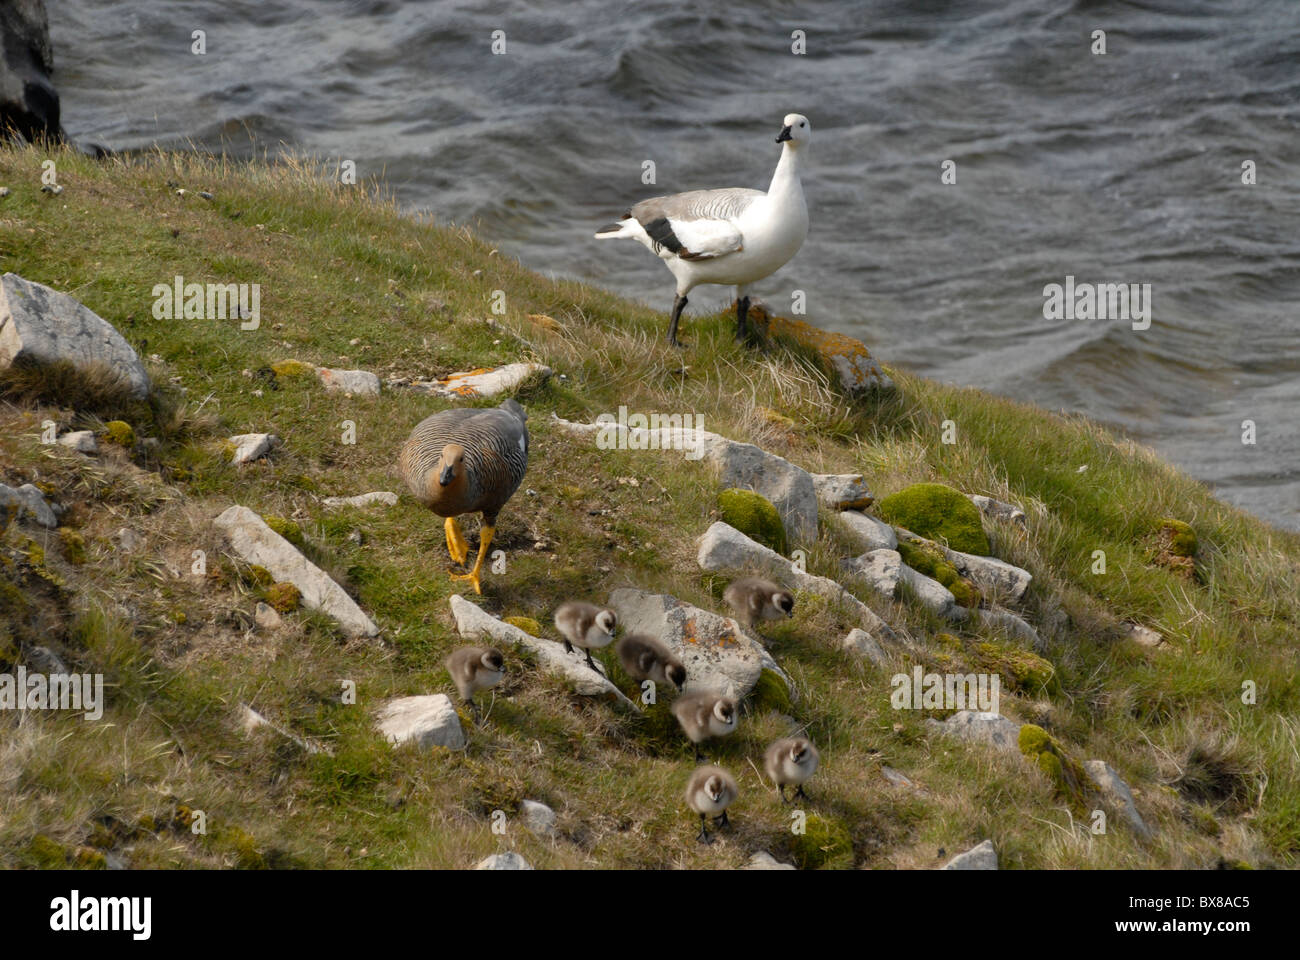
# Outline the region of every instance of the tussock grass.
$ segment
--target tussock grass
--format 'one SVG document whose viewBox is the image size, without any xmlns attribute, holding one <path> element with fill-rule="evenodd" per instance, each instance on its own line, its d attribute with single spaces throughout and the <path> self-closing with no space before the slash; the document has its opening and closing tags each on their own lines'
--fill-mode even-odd
<svg viewBox="0 0 1300 960">
<path fill-rule="evenodd" d="M 897 391 L 849 401 L 803 356 L 780 346 L 749 350 L 732 342 L 730 315 L 691 317 L 684 353 L 661 344 L 666 318 L 603 290 L 531 273 L 470 230 L 403 217 L 379 184 L 341 185 L 332 169 L 300 159 L 268 164 L 153 152 L 96 161 L 62 150 L 0 149 L 2 267 L 76 296 L 119 329 L 146 358 L 156 393 L 143 408 L 120 407 L 105 386 L 16 371 L 0 387 L 0 481 L 43 483 L 84 543 L 85 563 L 72 563 L 59 533 L 11 523 L 0 540 L 0 667 L 26 661 L 36 643 L 50 646 L 75 669 L 106 673 L 109 705 L 98 725 L 62 715 L 0 713 L 0 865 L 32 866 L 91 847 L 142 867 L 463 867 L 496 850 L 515 849 L 539 867 L 699 868 L 741 866 L 756 849 L 813 865 L 757 767 L 765 743 L 798 729 L 813 737 L 824 757 L 807 809 L 822 818 L 828 866 L 928 868 L 989 837 L 1007 868 L 1293 866 L 1300 851 L 1300 764 L 1295 629 L 1300 609 L 1300 541 L 1227 506 L 1147 451 L 1090 422 L 892 371 Z M 484 608 L 549 624 L 555 605 L 568 597 L 601 600 L 622 585 L 665 591 L 714 610 L 726 580 L 698 571 L 694 543 L 713 518 L 719 484 L 707 467 L 670 452 L 601 451 L 554 428 L 549 415 L 580 419 L 618 410 L 702 414 L 705 428 L 765 447 L 817 472 L 861 472 L 878 498 L 922 480 L 1019 503 L 1026 527 L 988 525 L 993 553 L 1034 573 L 1022 610 L 1038 629 L 1057 677 L 1050 690 L 1003 691 L 1004 713 L 1043 726 L 1078 759 L 1104 758 L 1128 780 L 1157 839 L 1147 843 L 1119 824 L 1095 837 L 1025 762 L 935 738 L 920 713 L 889 708 L 890 675 L 914 666 L 901 652 L 886 669 L 846 659 L 837 642 L 853 624 L 826 602 L 800 594 L 793 621 L 764 628 L 798 695 L 787 713 L 749 703 L 738 732 L 713 751 L 741 782 L 731 830 L 705 850 L 682 802 L 690 752 L 660 710 L 640 719 L 574 696 L 511 652 L 511 672 L 465 753 L 394 751 L 373 731 L 372 710 L 389 696 L 452 691 L 441 662 L 456 645 L 441 524 L 402 491 L 394 462 L 410 427 L 445 402 L 399 389 L 367 401 L 326 393 L 313 377 L 279 377 L 270 368 L 286 359 L 418 378 L 526 359 L 551 365 L 557 376 L 522 387 L 534 444 L 528 475 L 497 528 L 508 572 L 485 578 Z M 266 593 L 225 550 L 210 521 L 233 501 L 298 525 L 306 553 L 344 584 L 383 628 L 383 642 L 342 641 L 324 618 L 291 612 L 277 632 L 253 630 L 252 608 Z M 179 275 L 188 282 L 261 283 L 261 328 L 242 332 L 235 321 L 156 321 L 150 291 Z M 95 459 L 39 442 L 44 419 L 70 429 L 126 419 L 140 441 L 130 450 L 104 443 Z M 1192 523 L 1200 542 L 1193 581 L 1150 561 L 1150 535 L 1164 516 Z M 851 590 L 929 653 L 946 625 L 904 600 L 886 604 L 850 582 Z M 228 435 L 272 431 L 287 441 L 266 461 L 234 469 L 221 452 Z M 804 547 L 810 571 L 834 577 L 851 547 L 824 512 L 822 536 Z M 330 749 L 313 755 L 266 731 L 246 737 L 235 721 L 242 702 Z M 516 821 L 521 799 L 543 800 L 559 812 L 557 840 L 532 837 Z M 321 498 L 387 489 L 403 494 L 397 507 L 326 511 Z M 1126 620 L 1159 629 L 1168 643 L 1151 651 L 1125 638 Z M 40 162 L 54 158 L 65 190 L 57 199 L 39 193 Z M 204 810 L 209 833 L 194 835 L 183 811 Z M 907 774 L 916 789 L 888 784 L 883 765 Z M 125 526 L 142 539 L 130 552 L 114 536 Z M 957 422 L 958 443 L 940 443 L 943 420 Z M 495 809 L 508 817 L 504 837 L 489 829 Z M 356 445 L 341 443 L 343 420 L 356 424 Z M 341 702 L 343 681 L 356 685 L 356 705 Z M 495 290 L 506 292 L 506 314 L 491 312 Z M 1091 573 L 1096 550 L 1106 552 L 1107 573 Z M 207 574 L 190 572 L 201 549 Z"/>
</svg>

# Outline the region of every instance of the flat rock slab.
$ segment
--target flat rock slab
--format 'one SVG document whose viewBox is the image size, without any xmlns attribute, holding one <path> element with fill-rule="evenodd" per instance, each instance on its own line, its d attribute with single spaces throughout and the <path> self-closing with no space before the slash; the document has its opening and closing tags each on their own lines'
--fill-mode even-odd
<svg viewBox="0 0 1300 960">
<path fill-rule="evenodd" d="M 981 512 L 984 516 L 997 521 L 1013 522 L 1023 526 L 1026 521 L 1026 515 L 1022 509 L 1012 504 L 981 495 L 968 495 L 968 497 Z"/>
<path fill-rule="evenodd" d="M 1090 760 L 1083 763 L 1084 771 L 1102 793 L 1138 833 L 1145 838 L 1150 838 L 1154 835 L 1138 811 L 1130 789 L 1126 782 L 1104 760 Z"/>
<path fill-rule="evenodd" d="M 512 852 L 494 854 L 478 862 L 473 869 L 478 870 L 531 870 L 535 869 L 520 854 Z"/>
<path fill-rule="evenodd" d="M 321 502 L 328 509 L 334 509 L 342 507 L 366 507 L 375 504 L 390 506 L 394 505 L 399 501 L 396 493 L 384 491 L 375 491 L 347 497 L 326 497 Z"/>
<path fill-rule="evenodd" d="M 991 840 L 986 840 L 975 847 L 954 857 L 940 869 L 945 870 L 998 870 L 997 852 Z"/>
<path fill-rule="evenodd" d="M 92 455 L 98 452 L 97 442 L 94 432 L 89 430 L 67 432 L 58 438 L 58 444 L 84 454 Z"/>
<path fill-rule="evenodd" d="M 812 475 L 781 457 L 767 452 L 752 444 L 738 442 L 706 430 L 675 427 L 656 429 L 630 426 L 615 422 L 577 423 L 553 415 L 552 421 L 561 428 L 578 435 L 595 435 L 597 444 L 606 448 L 616 444 L 632 450 L 680 450 L 686 459 L 705 460 L 719 468 L 721 485 L 752 490 L 767 498 L 781 515 L 787 534 L 794 538 L 815 538 L 817 534 L 817 495 Z"/>
<path fill-rule="evenodd" d="M 1001 608 L 979 609 L 973 612 L 984 626 L 1000 630 L 1012 638 L 1036 650 L 1041 650 L 1044 644 L 1035 628 L 1018 615 Z"/>
<path fill-rule="evenodd" d="M 278 581 L 292 582 L 300 591 L 302 604 L 309 609 L 320 611 L 334 618 L 345 633 L 351 636 L 377 636 L 379 628 L 335 581 L 308 560 L 291 544 L 276 533 L 252 509 L 237 505 L 229 508 L 216 518 L 214 524 L 226 534 L 234 551 L 246 562 L 264 567 Z"/>
<path fill-rule="evenodd" d="M 772 670 L 790 687 L 789 680 L 764 647 L 745 633 L 738 621 L 694 606 L 674 597 L 629 588 L 613 591 L 608 604 L 618 615 L 619 623 L 625 634 L 647 634 L 658 639 L 683 661 L 687 675 L 685 691 L 714 690 L 738 699 L 753 691 L 764 668 Z"/>
<path fill-rule="evenodd" d="M 254 433 L 229 437 L 228 443 L 234 448 L 231 454 L 231 463 L 235 465 L 241 465 L 264 457 L 281 444 L 280 438 L 274 434 Z"/>
<path fill-rule="evenodd" d="M 718 521 L 711 525 L 700 540 L 696 561 L 702 569 L 714 571 L 747 572 L 769 576 L 787 588 L 801 589 L 824 597 L 847 608 L 858 618 L 860 627 L 878 639 L 895 640 L 895 634 L 878 615 L 834 580 L 809 574 L 798 569 L 786 558 L 753 540 L 724 522 Z"/>
<path fill-rule="evenodd" d="M 1021 724 L 999 714 L 961 710 L 942 722 L 928 718 L 925 726 L 944 735 L 970 743 L 983 743 L 1001 751 L 1019 754 L 1019 745 L 1018 741 Z"/>
<path fill-rule="evenodd" d="M 834 475 L 828 474 L 811 474 L 818 500 L 829 509 L 837 511 L 858 510 L 870 505 L 874 499 L 861 474 Z"/>
<path fill-rule="evenodd" d="M 394 747 L 413 742 L 421 750 L 443 747 L 453 750 L 465 749 L 467 741 L 460 719 L 450 698 L 443 694 L 396 698 L 382 705 L 377 714 L 376 727 Z"/>
<path fill-rule="evenodd" d="M 520 362 L 493 368 L 481 368 L 474 370 L 454 373 L 440 380 L 426 381 L 414 381 L 406 385 L 408 389 L 450 398 L 488 397 L 512 391 L 535 373 L 549 379 L 552 369 L 542 364 Z"/>
<path fill-rule="evenodd" d="M 375 374 L 362 370 L 342 370 L 323 367 L 318 367 L 316 371 L 321 382 L 328 392 L 339 392 L 357 396 L 378 396 L 380 392 L 380 380 Z"/>
<path fill-rule="evenodd" d="M 12 517 L 29 520 L 47 529 L 55 529 L 58 524 L 57 515 L 40 490 L 32 484 L 24 484 L 16 489 L 0 483 L 0 511 L 4 516 L 4 524 L 0 526 L 0 530 L 7 526 Z"/>
<path fill-rule="evenodd" d="M 958 606 L 954 595 L 938 581 L 921 573 L 902 563 L 900 554 L 899 581 L 909 586 L 920 604 L 937 615 L 945 618 L 959 620 L 968 616 L 967 610 Z"/>
<path fill-rule="evenodd" d="M 985 597 L 998 597 L 1014 604 L 1022 598 L 1032 580 L 1032 576 L 1028 571 L 996 558 L 973 555 L 942 547 L 945 558 L 965 577 L 972 581 Z"/>
<path fill-rule="evenodd" d="M 859 548 L 866 552 L 879 549 L 895 550 L 897 546 L 897 536 L 892 526 L 866 514 L 855 510 L 847 510 L 839 514 L 839 522 L 856 541 Z"/>
<path fill-rule="evenodd" d="M 7 272 L 0 279 L 0 369 L 19 361 L 46 364 L 64 361 L 79 367 L 107 367 L 118 373 L 129 385 L 131 394 L 137 399 L 145 399 L 151 390 L 149 377 L 136 352 L 114 327 L 72 297 Z"/>
<path fill-rule="evenodd" d="M 459 633 L 464 639 L 474 641 L 486 639 L 503 646 L 519 646 L 535 655 L 541 670 L 565 679 L 578 695 L 611 698 L 635 710 L 640 709 L 601 672 L 594 671 L 586 664 L 584 656 L 579 652 L 567 653 L 560 642 L 536 637 L 491 615 L 475 604 L 458 594 L 452 594 L 448 601 Z"/>
</svg>

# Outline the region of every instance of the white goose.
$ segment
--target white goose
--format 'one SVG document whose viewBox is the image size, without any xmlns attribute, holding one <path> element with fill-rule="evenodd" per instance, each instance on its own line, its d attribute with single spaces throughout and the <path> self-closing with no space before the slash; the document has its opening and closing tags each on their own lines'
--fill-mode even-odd
<svg viewBox="0 0 1300 960">
<path fill-rule="evenodd" d="M 597 239 L 633 237 L 665 261 L 677 280 L 676 291 L 667 340 L 678 347 L 677 327 L 690 290 L 703 283 L 737 286 L 737 339 L 745 339 L 748 304 L 747 286 L 775 272 L 795 255 L 807 235 L 808 215 L 800 178 L 800 162 L 811 137 L 811 125 L 803 114 L 787 114 L 777 141 L 784 147 L 767 192 L 745 188 L 699 190 L 637 202 L 620 220 L 595 233 Z"/>
</svg>

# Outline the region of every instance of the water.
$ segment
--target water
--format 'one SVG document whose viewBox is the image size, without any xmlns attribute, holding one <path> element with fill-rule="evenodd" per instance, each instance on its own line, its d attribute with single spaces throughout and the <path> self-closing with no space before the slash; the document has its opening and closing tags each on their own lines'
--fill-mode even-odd
<svg viewBox="0 0 1300 960">
<path fill-rule="evenodd" d="M 489 2 L 50 0 L 65 127 L 77 138 L 124 150 L 154 144 L 250 152 L 250 142 L 357 161 L 359 174 L 382 172 L 403 203 L 443 220 L 476 224 L 504 250 L 536 269 L 594 282 L 668 310 L 673 284 L 665 268 L 635 243 L 594 241 L 592 232 L 642 196 L 717 185 L 766 186 L 779 151 L 773 140 L 785 112 L 808 113 L 816 131 L 805 182 L 813 226 L 799 256 L 755 291 L 780 310 L 796 288 L 807 292 L 809 319 L 866 339 L 889 364 L 1115 424 L 1216 488 L 1220 496 L 1282 526 L 1300 530 L 1300 139 L 1300 3 L 1295 0 L 1002 0 L 698 4 L 577 0 L 542 10 L 519 0 Z M 1044 320 L 1043 287 L 1069 275 L 1080 282 L 1152 284 L 1153 321 L 1145 332 L 1121 321 Z M 718 306 L 730 297 L 722 288 L 700 288 L 692 308 Z M 207 31 L 207 55 L 189 52 L 194 28 Z M 940 164 L 955 160 L 957 185 L 940 184 Z M 640 183 L 644 160 L 656 162 L 657 188 Z M 1094 29 L 1106 30 L 1107 55 L 1090 53 Z M 806 31 L 807 55 L 791 54 L 791 32 Z M 1240 183 L 1244 159 L 1257 164 L 1257 185 Z M 1258 444 L 1242 445 L 1242 421 L 1255 421 Z M 505 30 L 506 54 L 491 54 L 491 34 Z"/>
</svg>

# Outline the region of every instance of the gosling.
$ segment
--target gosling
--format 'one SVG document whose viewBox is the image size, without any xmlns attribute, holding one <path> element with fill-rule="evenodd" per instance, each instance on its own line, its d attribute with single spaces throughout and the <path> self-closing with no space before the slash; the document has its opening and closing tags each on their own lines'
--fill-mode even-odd
<svg viewBox="0 0 1300 960">
<path fill-rule="evenodd" d="M 765 752 L 765 771 L 777 788 L 783 803 L 791 802 L 785 796 L 785 786 L 794 784 L 797 788 L 793 797 L 810 799 L 804 790 L 803 784 L 811 777 L 818 767 L 819 753 L 811 741 L 805 738 L 783 738 L 772 743 Z"/>
<path fill-rule="evenodd" d="M 696 841 L 710 845 L 713 841 L 707 829 L 706 817 L 712 817 L 715 826 L 720 828 L 730 824 L 726 810 L 738 795 L 737 782 L 729 772 L 717 766 L 702 766 L 694 771 L 687 784 L 685 795 L 688 806 L 700 816 L 700 831 Z"/>
<path fill-rule="evenodd" d="M 470 707 L 476 722 L 480 719 L 479 709 L 473 699 L 474 693 L 497 686 L 504 677 L 504 660 L 502 652 L 495 648 L 463 647 L 453 652 L 446 661 L 446 667 L 463 701 Z"/>
<path fill-rule="evenodd" d="M 708 739 L 727 735 L 735 730 L 737 723 L 737 705 L 735 700 L 712 691 L 700 691 L 678 697 L 671 710 L 694 747 L 696 763 L 709 759 L 700 752 L 699 744 Z"/>
<path fill-rule="evenodd" d="M 612 610 L 577 601 L 570 601 L 559 605 L 554 616 L 555 626 L 564 638 L 565 651 L 572 653 L 575 646 L 581 648 L 585 654 L 587 665 L 594 671 L 603 675 L 592 659 L 590 650 L 602 648 L 611 643 L 617 626 L 617 614 Z"/>
<path fill-rule="evenodd" d="M 649 680 L 659 686 L 672 686 L 678 693 L 684 688 L 687 678 L 685 666 L 664 644 L 651 636 L 640 634 L 629 634 L 620 639 L 615 646 L 615 651 L 625 672 L 637 682 Z"/>
<path fill-rule="evenodd" d="M 792 594 L 773 582 L 758 578 L 744 578 L 732 582 L 724 592 L 724 600 L 732 609 L 737 619 L 747 627 L 753 629 L 757 622 L 792 617 L 794 599 Z"/>
</svg>

